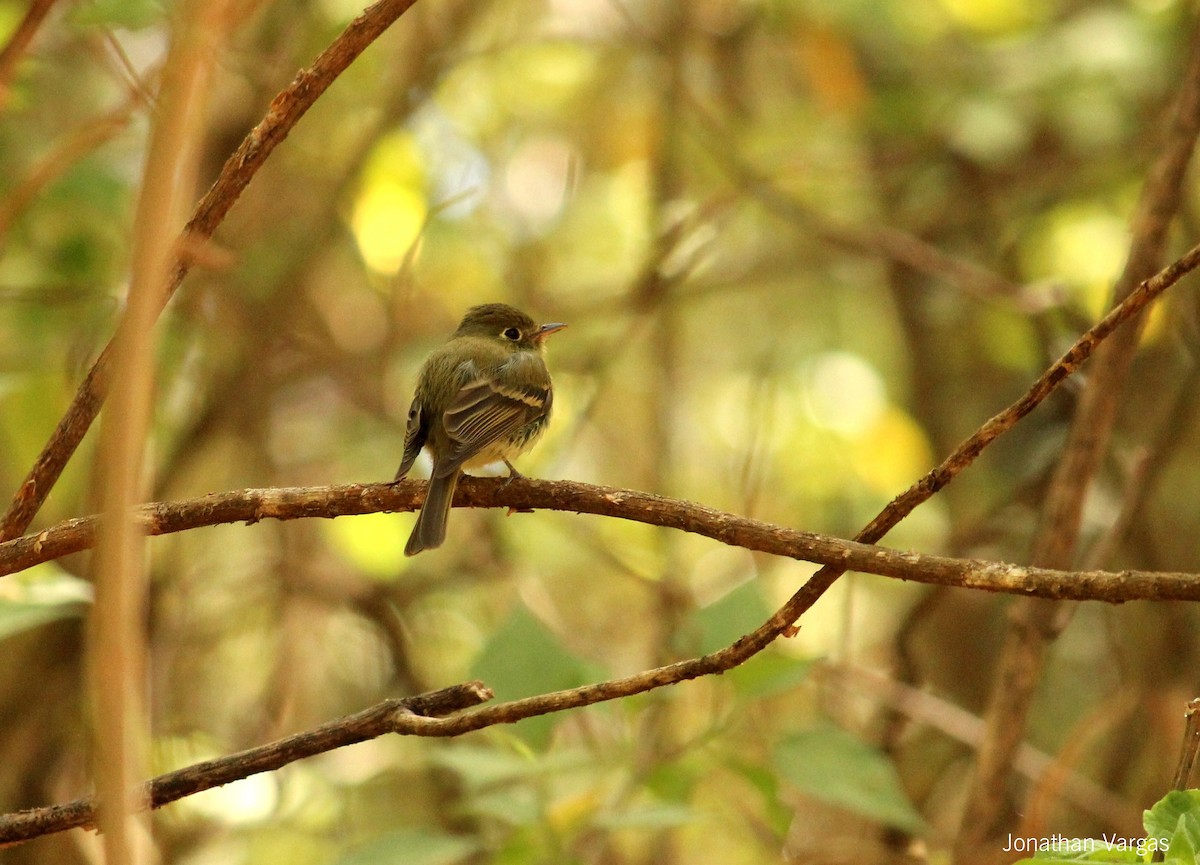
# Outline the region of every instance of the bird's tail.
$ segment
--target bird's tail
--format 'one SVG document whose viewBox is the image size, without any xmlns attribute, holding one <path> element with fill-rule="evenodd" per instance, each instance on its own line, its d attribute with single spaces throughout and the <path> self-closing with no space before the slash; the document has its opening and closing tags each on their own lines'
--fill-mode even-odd
<svg viewBox="0 0 1200 865">
<path fill-rule="evenodd" d="M 435 472 L 429 484 L 427 495 L 405 548 L 405 555 L 412 556 L 424 550 L 437 548 L 444 542 L 447 520 L 460 472 L 454 471 L 445 476 L 437 476 L 435 465 Z"/>
</svg>

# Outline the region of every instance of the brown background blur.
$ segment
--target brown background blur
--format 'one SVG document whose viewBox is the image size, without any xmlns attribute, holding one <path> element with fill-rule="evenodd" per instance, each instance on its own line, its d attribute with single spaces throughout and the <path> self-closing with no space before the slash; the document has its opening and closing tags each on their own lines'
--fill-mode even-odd
<svg viewBox="0 0 1200 865">
<path fill-rule="evenodd" d="M 390 480 L 397 465 L 415 370 L 471 304 L 498 299 L 571 327 L 549 343 L 557 402 L 549 436 L 517 465 L 527 474 L 638 488 L 804 529 L 849 536 L 992 414 L 1011 402 L 1101 311 L 1126 255 L 1131 212 L 1179 82 L 1191 19 L 1188 4 L 953 0 L 617 2 L 613 0 L 421 0 L 323 96 L 249 186 L 161 320 L 152 458 L 156 500 L 228 489 Z M 961 718 L 984 710 L 1009 598 L 850 575 L 804 618 L 800 635 L 727 676 L 448 741 L 375 740 L 169 806 L 153 819 L 164 863 L 649 863 L 872 862 L 947 850 L 955 834 L 977 739 Z M 244 748 L 392 697 L 482 677 L 505 699 L 625 674 L 721 646 L 762 621 L 814 568 L 639 524 L 553 512 L 522 515 L 456 510 L 443 550 L 403 559 L 411 514 L 224 526 L 151 540 L 151 676 L 154 772 Z M 0 119 L 0 497 L 16 489 L 117 320 L 127 281 L 132 215 L 157 80 L 175 11 L 145 0 L 59 3 L 19 68 Z M 1196 692 L 1198 612 L 1183 604 L 1083 605 L 1053 650 L 1027 736 L 1078 784 L 1017 775 L 1013 831 L 1137 835 L 1144 809 L 1170 785 L 1184 701 Z M 1182 284 L 1150 319 L 1107 458 L 1086 507 L 1081 564 L 1200 571 L 1195 290 Z M 82 555 L 0 580 L 0 811 L 64 801 L 89 791 L 82 657 L 90 562 Z M 887 538 L 889 546 L 1024 562 L 1078 390 L 1070 384 Z M 361 10 L 350 0 L 274 3 L 234 3 L 210 96 L 197 198 L 276 93 Z M 33 527 L 95 511 L 93 431 Z M 1 853 L 4 862 L 94 862 L 94 839 L 78 831 Z M 1196 193 L 1188 186 L 1175 253 L 1200 236 Z M 933 698 L 904 706 L 872 676 L 908 683 Z M 16 25 L 25 3 L 0 1 L 0 38 Z M 1109 797 L 1078 794 L 1088 780 Z"/>
</svg>

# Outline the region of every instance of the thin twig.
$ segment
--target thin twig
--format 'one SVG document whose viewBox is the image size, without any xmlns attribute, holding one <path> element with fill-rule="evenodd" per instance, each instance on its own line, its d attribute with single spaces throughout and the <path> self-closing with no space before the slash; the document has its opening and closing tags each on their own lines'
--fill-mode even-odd
<svg viewBox="0 0 1200 865">
<path fill-rule="evenodd" d="M 182 3 L 171 29 L 170 44 L 163 67 L 159 110 L 154 114 L 134 217 L 128 298 L 120 340 L 114 343 L 114 368 L 119 382 L 101 430 L 98 484 L 103 511 L 93 566 L 95 605 L 89 618 L 87 662 L 91 700 L 92 767 L 105 861 L 142 865 L 151 859 L 136 799 L 131 795 L 136 783 L 147 774 L 144 764 L 150 717 L 143 692 L 147 666 L 147 635 L 144 614 L 149 589 L 144 537 L 127 514 L 145 494 L 147 465 L 145 449 L 153 414 L 155 335 L 154 323 L 161 308 L 160 293 L 171 265 L 172 245 L 190 197 L 188 181 L 196 170 L 217 46 L 227 34 L 229 0 Z"/>
<path fill-rule="evenodd" d="M 977 749 L 984 742 L 986 727 L 983 719 L 949 700 L 889 677 L 875 670 L 850 664 L 822 664 L 815 669 L 822 680 L 887 705 L 906 717 L 936 730 L 947 737 Z M 1133 804 L 1082 774 L 1062 765 L 1059 759 L 1025 742 L 1019 748 L 1014 758 L 1014 771 L 1037 784 L 1053 772 L 1059 775 L 1061 798 L 1085 813 L 1096 817 L 1113 827 L 1121 827 L 1134 809 Z"/>
<path fill-rule="evenodd" d="M 124 130 L 130 121 L 137 103 L 134 99 L 130 99 L 117 108 L 99 117 L 90 120 L 64 137 L 29 170 L 0 203 L 0 243 L 4 242 L 12 225 L 32 203 L 40 192 L 85 156 Z"/>
<path fill-rule="evenodd" d="M 954 450 L 945 460 L 885 507 L 868 525 L 855 536 L 856 541 L 873 544 L 918 506 L 948 484 L 990 444 L 1027 415 L 1084 362 L 1107 337 L 1123 323 L 1137 314 L 1164 291 L 1200 264 L 1200 246 L 1195 246 L 1182 257 L 1137 287 L 1125 300 L 1079 338 L 1068 351 L 1045 371 L 1022 397 L 986 422 Z M 811 577 L 763 627 L 764 632 L 777 627 L 776 634 L 789 633 L 793 625 L 846 570 L 828 564 Z"/>
<path fill-rule="evenodd" d="M 1180 758 L 1173 781 L 1173 790 L 1188 790 L 1191 777 L 1200 748 L 1200 698 L 1194 698 L 1189 702 L 1185 711 L 1185 719 L 1186 727 L 1181 747 Z"/>
<path fill-rule="evenodd" d="M 1078 339 L 1074 345 L 1038 378 L 1024 396 L 990 419 L 962 443 L 948 457 L 892 502 L 854 538 L 861 543 L 873 543 L 915 508 L 948 484 L 990 444 L 1028 414 L 1089 357 L 1109 334 L 1200 264 L 1200 245 L 1161 271 L 1138 286 L 1124 301 Z M 11 573 L 41 562 L 89 548 L 93 544 L 94 524 L 91 518 L 75 518 L 38 534 L 0 543 L 0 574 Z M 257 490 L 202 499 L 215 519 L 217 505 L 234 504 L 232 520 L 256 521 L 267 516 L 333 516 L 324 503 L 301 495 L 295 502 L 295 511 L 279 507 L 300 492 L 295 490 Z M 870 571 L 870 567 L 848 564 L 828 565 L 812 577 L 763 627 L 763 638 L 771 628 L 776 629 L 770 639 L 787 630 L 848 566 Z M 646 494 L 573 485 L 582 489 L 599 490 L 598 498 L 589 493 L 578 497 L 566 509 L 605 513 Z M 407 507 L 397 499 L 386 505 L 378 501 L 365 503 L 380 488 L 355 486 L 346 488 L 364 500 L 354 505 L 365 510 L 347 510 L 342 513 L 362 513 Z M 505 496 L 494 499 L 496 504 L 512 505 L 519 490 L 532 489 L 533 483 L 513 482 Z M 683 530 L 698 531 L 694 509 L 681 512 Z M 157 523 L 151 514 L 148 533 L 162 533 L 170 518 L 168 509 Z M 742 519 L 705 507 L 715 518 L 717 527 Z M 255 508 L 248 516 L 236 509 L 238 500 L 250 500 Z M 478 488 L 469 477 L 456 501 L 466 503 L 467 490 Z M 554 507 L 542 501 L 528 500 L 524 507 Z M 708 536 L 725 540 L 714 527 Z M 735 532 L 727 542 L 742 544 Z M 611 515 L 654 521 L 624 513 Z M 397 493 L 410 487 L 398 486 Z M 169 508 L 165 504 L 149 508 Z"/>
<path fill-rule="evenodd" d="M 54 4 L 55 0 L 32 0 L 28 7 L 24 16 L 8 41 L 0 51 L 0 112 L 6 107 L 11 91 L 11 85 L 16 73 L 16 67 L 29 48 L 38 29 Z"/>
<path fill-rule="evenodd" d="M 219 177 L 196 207 L 180 238 L 179 251 L 161 300 L 165 304 L 193 265 L 188 250 L 203 247 L 271 153 L 332 82 L 380 35 L 417 0 L 379 0 L 357 17 L 316 59 L 311 67 L 299 71 L 291 84 L 275 97 L 262 120 L 246 137 L 224 165 Z M 11 539 L 25 532 L 97 415 L 107 393 L 112 354 L 112 340 L 95 361 L 54 432 L 16 493 L 0 525 L 0 539 Z"/>
<path fill-rule="evenodd" d="M 1194 698 L 1188 702 L 1185 712 L 1185 730 L 1181 745 L 1180 757 L 1174 777 L 1172 789 L 1178 791 L 1188 790 L 1191 777 L 1200 747 L 1200 698 Z M 1165 848 L 1156 847 L 1150 861 L 1156 863 L 1165 861 Z"/>
<path fill-rule="evenodd" d="M 824 243 L 849 251 L 893 261 L 951 285 L 980 300 L 993 301 L 1003 297 L 1022 311 L 1031 313 L 1043 311 L 1047 303 L 1032 287 L 1016 284 L 987 268 L 967 259 L 953 256 L 910 232 L 889 225 L 855 225 L 842 223 L 825 216 L 760 173 L 726 145 L 733 137 L 706 108 L 702 100 L 688 96 L 690 113 L 698 120 L 704 131 L 709 152 L 738 189 L 749 194 L 771 213 L 802 228 Z"/>
</svg>

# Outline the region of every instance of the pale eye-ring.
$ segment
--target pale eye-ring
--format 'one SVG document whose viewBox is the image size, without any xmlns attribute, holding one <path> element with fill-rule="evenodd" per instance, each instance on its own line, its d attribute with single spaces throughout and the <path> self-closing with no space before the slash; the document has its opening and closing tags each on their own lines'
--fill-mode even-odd
<svg viewBox="0 0 1200 865">
<path fill-rule="evenodd" d="M 502 336 L 512 341 L 516 341 L 520 339 L 521 333 L 517 327 L 509 327 L 502 332 Z"/>
</svg>

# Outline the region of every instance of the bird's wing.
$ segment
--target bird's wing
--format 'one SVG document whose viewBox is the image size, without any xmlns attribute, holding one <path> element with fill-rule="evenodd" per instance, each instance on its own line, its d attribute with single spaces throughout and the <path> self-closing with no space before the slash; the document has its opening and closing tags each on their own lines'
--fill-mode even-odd
<svg viewBox="0 0 1200 865">
<path fill-rule="evenodd" d="M 443 415 L 444 429 L 452 445 L 445 459 L 439 462 L 438 474 L 450 474 L 491 444 L 509 437 L 526 425 L 544 416 L 550 409 L 552 393 L 549 383 L 502 383 L 494 378 L 485 376 L 470 381 L 462 387 Z"/>
<path fill-rule="evenodd" d="M 418 399 L 414 398 L 409 408 L 402 461 L 394 480 L 399 480 L 405 477 L 411 468 L 425 443 L 428 436 L 429 420 Z"/>
</svg>

